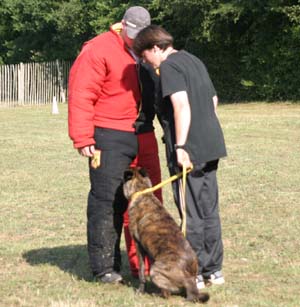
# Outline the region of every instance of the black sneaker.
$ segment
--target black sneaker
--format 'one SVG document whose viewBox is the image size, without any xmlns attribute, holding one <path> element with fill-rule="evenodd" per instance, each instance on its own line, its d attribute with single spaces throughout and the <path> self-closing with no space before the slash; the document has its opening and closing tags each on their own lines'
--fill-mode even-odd
<svg viewBox="0 0 300 307">
<path fill-rule="evenodd" d="M 114 271 L 113 272 L 107 273 L 101 276 L 97 276 L 97 280 L 104 283 L 121 283 L 123 279 L 121 275 Z"/>
</svg>

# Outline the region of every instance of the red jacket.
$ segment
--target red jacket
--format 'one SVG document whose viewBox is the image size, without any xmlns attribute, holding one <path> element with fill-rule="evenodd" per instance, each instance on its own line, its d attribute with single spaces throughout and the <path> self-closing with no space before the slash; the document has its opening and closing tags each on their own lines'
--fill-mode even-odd
<svg viewBox="0 0 300 307">
<path fill-rule="evenodd" d="M 125 131 L 134 131 L 133 125 L 137 116 L 137 106 L 140 99 L 140 92 L 135 60 L 133 58 L 127 50 L 121 36 L 112 27 L 110 31 L 99 35 L 85 43 L 79 55 L 75 61 L 71 69 L 69 78 L 68 101 L 68 112 L 69 136 L 73 140 L 75 148 L 79 148 L 89 145 L 95 144 L 94 135 L 94 126 Z"/>
</svg>

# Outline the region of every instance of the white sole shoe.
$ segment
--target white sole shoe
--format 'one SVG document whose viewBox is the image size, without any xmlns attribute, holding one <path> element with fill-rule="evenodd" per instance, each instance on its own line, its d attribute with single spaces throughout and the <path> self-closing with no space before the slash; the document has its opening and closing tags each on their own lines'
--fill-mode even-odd
<svg viewBox="0 0 300 307">
<path fill-rule="evenodd" d="M 223 276 L 221 271 L 218 271 L 213 274 L 211 274 L 209 278 L 205 280 L 207 282 L 213 285 L 221 285 L 225 283 L 225 280 Z"/>
<path fill-rule="evenodd" d="M 202 275 L 198 275 L 196 279 L 197 289 L 204 289 L 205 287 L 205 283 L 203 279 Z"/>
</svg>

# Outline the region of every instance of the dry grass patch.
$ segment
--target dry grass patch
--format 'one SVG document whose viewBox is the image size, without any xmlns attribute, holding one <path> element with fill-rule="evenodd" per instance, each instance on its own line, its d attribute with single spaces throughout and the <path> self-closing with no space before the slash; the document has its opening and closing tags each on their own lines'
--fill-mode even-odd
<svg viewBox="0 0 300 307">
<path fill-rule="evenodd" d="M 167 301 L 155 295 L 155 288 L 149 283 L 150 293 L 143 296 L 137 295 L 134 290 L 138 283 L 130 277 L 124 246 L 122 242 L 124 264 L 123 273 L 127 284 L 118 286 L 101 285 L 93 282 L 89 269 L 86 248 L 86 200 L 89 186 L 86 160 L 78 155 L 67 136 L 67 114 L 65 105 L 59 105 L 60 115 L 51 115 L 51 106 L 31 108 L 0 109 L 0 127 L 1 131 L 0 148 L 0 183 L 0 306 L 48 306 L 52 307 L 113 306 L 194 306 L 176 295 Z M 220 105 L 219 116 L 224 130 L 228 151 L 228 158 L 221 161 L 219 171 L 220 202 L 225 250 L 224 271 L 226 282 L 225 286 L 208 288 L 212 300 L 206 306 L 238 307 L 248 306 L 299 307 L 300 245 L 300 139 L 300 104 L 272 104 L 252 103 L 244 104 Z M 178 215 L 172 199 L 170 187 L 165 187 L 164 192 L 165 205 L 178 221 Z M 163 146 L 159 141 L 162 160 L 163 177 L 168 178 Z M 159 127 L 156 131 L 161 134 Z"/>
</svg>

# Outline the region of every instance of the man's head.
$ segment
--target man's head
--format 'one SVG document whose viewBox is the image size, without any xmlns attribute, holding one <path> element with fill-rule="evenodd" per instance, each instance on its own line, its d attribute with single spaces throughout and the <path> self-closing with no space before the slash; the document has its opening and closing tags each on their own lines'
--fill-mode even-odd
<svg viewBox="0 0 300 307">
<path fill-rule="evenodd" d="M 128 8 L 123 17 L 122 24 L 123 22 L 123 28 L 125 28 L 127 36 L 131 39 L 134 39 L 139 32 L 151 23 L 151 18 L 149 12 L 144 8 L 140 6 L 134 6 L 132 7 Z"/>
<path fill-rule="evenodd" d="M 156 25 L 150 25 L 140 31 L 134 40 L 133 47 L 134 51 L 138 56 L 143 58 L 147 62 L 149 63 L 155 68 L 159 67 L 160 63 L 165 60 L 168 54 L 168 50 L 173 49 L 173 38 L 171 34 L 161 27 Z"/>
</svg>

